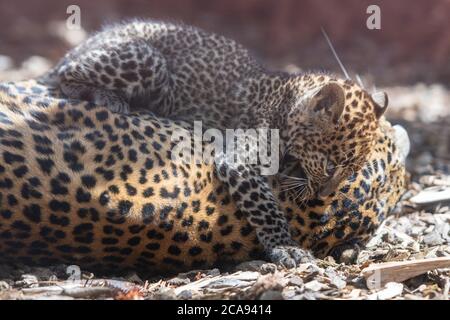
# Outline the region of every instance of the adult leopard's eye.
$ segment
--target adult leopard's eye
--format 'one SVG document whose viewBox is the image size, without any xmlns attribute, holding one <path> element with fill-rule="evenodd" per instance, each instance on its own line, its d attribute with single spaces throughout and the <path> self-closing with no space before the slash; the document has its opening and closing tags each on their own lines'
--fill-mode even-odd
<svg viewBox="0 0 450 320">
<path fill-rule="evenodd" d="M 336 168 L 334 164 L 330 162 L 328 162 L 326 168 L 326 172 L 327 176 L 332 177 L 334 174 L 336 170 Z"/>
</svg>

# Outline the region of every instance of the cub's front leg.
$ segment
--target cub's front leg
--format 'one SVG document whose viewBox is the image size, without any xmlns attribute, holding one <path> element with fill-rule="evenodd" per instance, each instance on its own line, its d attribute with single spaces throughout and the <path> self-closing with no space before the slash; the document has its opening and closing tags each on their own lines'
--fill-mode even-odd
<svg viewBox="0 0 450 320">
<path fill-rule="evenodd" d="M 217 174 L 220 180 L 227 184 L 229 192 L 237 206 L 245 215 L 249 223 L 255 230 L 259 241 L 262 245 L 269 259 L 274 263 L 283 265 L 289 268 L 295 267 L 300 263 L 313 262 L 314 258 L 310 252 L 300 247 L 292 238 L 289 229 L 289 224 L 285 216 L 273 194 L 267 176 L 262 176 L 256 166 L 246 165 L 237 165 L 228 161 L 225 155 L 219 155 L 216 159 Z"/>
</svg>

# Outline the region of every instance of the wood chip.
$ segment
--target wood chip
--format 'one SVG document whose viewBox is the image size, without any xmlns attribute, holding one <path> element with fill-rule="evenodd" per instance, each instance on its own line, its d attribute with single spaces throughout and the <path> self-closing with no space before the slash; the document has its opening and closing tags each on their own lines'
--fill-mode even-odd
<svg viewBox="0 0 450 320">
<path fill-rule="evenodd" d="M 367 287 L 370 289 L 375 289 L 383 287 L 386 284 L 390 282 L 401 282 L 434 269 L 450 267 L 450 257 L 438 258 L 417 260 L 397 262 L 390 262 L 378 264 L 373 264 L 363 270 L 362 273 L 366 280 Z"/>
<path fill-rule="evenodd" d="M 327 285 L 320 282 L 316 280 L 314 280 L 305 284 L 305 288 L 309 290 L 315 291 L 315 292 L 330 288 Z"/>
<path fill-rule="evenodd" d="M 75 298 L 79 298 L 90 299 L 102 297 L 109 296 L 109 297 L 114 296 L 115 289 L 107 287 L 80 287 L 76 288 L 69 288 L 64 290 L 62 294 L 68 296 Z"/>
<path fill-rule="evenodd" d="M 206 277 L 201 279 L 179 287 L 174 290 L 176 295 L 180 294 L 183 290 L 192 290 L 194 291 L 202 289 L 211 285 L 218 285 L 219 287 L 223 286 L 227 281 L 230 286 L 238 285 L 240 287 L 244 286 L 245 282 L 249 286 L 261 275 L 257 272 L 245 271 L 243 272 L 237 272 L 227 276 L 220 276 Z"/>
<path fill-rule="evenodd" d="M 424 205 L 450 201 L 450 187 L 446 186 L 436 186 L 429 188 L 425 189 L 420 192 L 415 196 L 410 199 L 411 202 L 420 205 Z"/>
<path fill-rule="evenodd" d="M 390 282 L 386 284 L 385 289 L 382 290 L 376 293 L 369 295 L 368 298 L 370 300 L 386 300 L 391 299 L 402 294 L 403 290 L 403 284 L 395 282 Z"/>
<path fill-rule="evenodd" d="M 448 278 L 446 278 L 445 287 L 444 285 L 443 299 L 445 300 L 449 300 L 450 283 L 450 279 Z"/>
</svg>

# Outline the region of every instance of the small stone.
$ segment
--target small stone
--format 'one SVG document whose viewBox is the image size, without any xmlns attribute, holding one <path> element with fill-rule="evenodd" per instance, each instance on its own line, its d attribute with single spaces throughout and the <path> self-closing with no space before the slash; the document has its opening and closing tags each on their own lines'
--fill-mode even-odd
<svg viewBox="0 0 450 320">
<path fill-rule="evenodd" d="M 21 280 L 17 281 L 16 280 L 16 285 L 20 287 L 37 287 L 38 285 L 38 279 L 35 275 L 29 274 L 24 274 L 21 276 Z"/>
<path fill-rule="evenodd" d="M 355 287 L 359 289 L 366 288 L 366 281 L 364 277 L 362 276 L 358 276 L 351 280 L 351 284 Z"/>
<path fill-rule="evenodd" d="M 250 285 L 248 281 L 242 280 L 240 279 L 223 277 L 209 283 L 207 287 L 210 288 L 218 289 L 223 288 L 230 288 L 232 287 L 236 288 L 247 287 Z"/>
<path fill-rule="evenodd" d="M 281 292 L 279 291 L 272 290 L 268 290 L 268 291 L 263 292 L 259 298 L 259 300 L 283 300 L 283 296 Z"/>
<path fill-rule="evenodd" d="M 217 276 L 221 274 L 219 269 L 215 268 L 214 269 L 208 270 L 206 273 L 207 276 Z"/>
<path fill-rule="evenodd" d="M 304 284 L 303 280 L 299 277 L 298 276 L 294 276 L 290 278 L 289 277 L 288 285 L 290 285 L 300 287 Z"/>
<path fill-rule="evenodd" d="M 329 279 L 331 284 L 336 287 L 336 288 L 341 289 L 345 288 L 346 284 L 347 284 L 345 280 L 340 276 L 337 273 L 333 268 L 329 267 L 325 270 L 325 274 Z"/>
<path fill-rule="evenodd" d="M 299 291 L 291 288 L 286 288 L 282 291 L 282 295 L 284 299 L 289 300 L 287 299 L 292 299 L 296 296 L 298 292 L 296 291 Z"/>
<path fill-rule="evenodd" d="M 309 291 L 305 291 L 305 292 L 299 295 L 295 296 L 292 300 L 317 300 L 317 294 L 315 292 Z"/>
<path fill-rule="evenodd" d="M 186 300 L 191 299 L 193 295 L 191 290 L 184 290 L 180 292 L 177 296 L 178 299 Z"/>
<path fill-rule="evenodd" d="M 185 285 L 191 282 L 189 278 L 185 278 L 175 277 L 176 278 L 169 279 L 167 282 L 168 285 L 174 286 L 178 286 Z"/>
<path fill-rule="evenodd" d="M 305 284 L 305 288 L 309 290 L 311 290 L 315 292 L 320 291 L 326 289 L 328 289 L 328 286 L 316 280 L 314 280 Z"/>
<path fill-rule="evenodd" d="M 347 284 L 346 281 L 339 277 L 334 277 L 336 278 L 329 279 L 331 280 L 331 284 L 333 284 L 337 289 L 341 289 L 345 288 Z"/>
<path fill-rule="evenodd" d="M 0 291 L 7 290 L 11 289 L 10 288 L 10 285 L 5 281 L 0 281 Z"/>
<path fill-rule="evenodd" d="M 152 299 L 163 300 L 172 300 L 176 299 L 177 296 L 174 289 L 165 287 L 160 287 L 153 295 Z"/>
<path fill-rule="evenodd" d="M 424 236 L 423 241 L 423 242 L 429 246 L 435 246 L 443 244 L 445 242 L 442 238 L 440 234 L 440 233 L 435 230 L 430 233 Z"/>
<path fill-rule="evenodd" d="M 390 282 L 385 285 L 385 289 L 370 295 L 368 297 L 369 300 L 386 300 L 391 299 L 402 294 L 403 290 L 403 284 L 395 282 Z"/>
<path fill-rule="evenodd" d="M 315 264 L 309 263 L 302 263 L 297 267 L 297 271 L 300 272 L 306 272 L 312 274 L 316 273 L 322 275 L 323 273 L 323 269 L 319 267 Z"/>
</svg>

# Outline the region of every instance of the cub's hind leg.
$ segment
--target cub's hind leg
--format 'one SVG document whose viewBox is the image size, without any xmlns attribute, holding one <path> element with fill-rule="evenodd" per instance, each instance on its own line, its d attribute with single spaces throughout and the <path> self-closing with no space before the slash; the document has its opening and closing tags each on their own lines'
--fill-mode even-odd
<svg viewBox="0 0 450 320">
<path fill-rule="evenodd" d="M 164 113 L 162 110 L 155 110 L 170 104 L 170 81 L 166 61 L 162 54 L 143 39 L 132 39 L 128 41 L 96 39 L 91 45 L 87 44 L 68 53 L 55 69 L 51 72 L 62 92 L 70 98 L 87 100 L 110 108 L 113 112 L 128 113 L 137 109 L 144 109 Z"/>
</svg>

